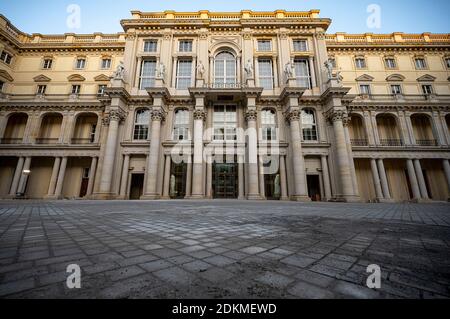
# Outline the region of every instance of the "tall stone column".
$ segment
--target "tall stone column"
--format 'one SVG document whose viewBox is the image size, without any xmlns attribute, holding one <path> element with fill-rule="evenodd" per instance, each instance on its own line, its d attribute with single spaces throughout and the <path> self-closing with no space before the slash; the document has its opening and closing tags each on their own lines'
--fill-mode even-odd
<svg viewBox="0 0 450 319">
<path fill-rule="evenodd" d="M 124 199 L 126 196 L 126 192 L 128 183 L 129 167 L 130 160 L 130 156 L 131 155 L 127 154 L 125 156 L 124 154 L 124 159 L 122 169 L 121 182 L 119 194 L 121 199 Z"/>
<path fill-rule="evenodd" d="M 25 193 L 26 181 L 27 183 L 28 175 L 23 173 L 25 172 L 23 171 L 29 171 L 30 169 L 32 157 L 26 157 L 23 167 L 23 168 L 20 173 L 21 173 L 19 183 L 17 192 L 20 193 Z"/>
<path fill-rule="evenodd" d="M 300 126 L 300 120 L 301 114 L 299 110 L 292 110 L 288 115 L 288 119 L 290 123 L 290 129 L 292 152 L 292 163 L 294 178 L 294 182 L 295 188 L 291 198 L 297 201 L 310 201 L 307 190 L 306 173 L 304 159 L 302 152 L 302 146 Z"/>
<path fill-rule="evenodd" d="M 450 193 L 450 164 L 448 159 L 443 159 L 443 166 L 446 178 L 448 185 L 448 189 Z"/>
<path fill-rule="evenodd" d="M 90 170 L 89 179 L 87 190 L 87 196 L 91 196 L 93 193 L 94 186 L 94 182 L 96 174 L 98 159 L 97 157 L 93 157 L 91 162 L 91 166 Z"/>
<path fill-rule="evenodd" d="M 245 161 L 243 156 L 239 156 L 238 161 L 238 174 L 239 190 L 239 194 L 238 198 L 241 200 L 245 199 L 245 188 L 244 179 L 245 181 L 244 172 L 244 161 Z"/>
<path fill-rule="evenodd" d="M 191 196 L 192 190 L 192 157 L 193 156 L 189 155 L 189 159 L 187 164 L 187 168 L 186 187 L 186 198 L 188 198 Z"/>
<path fill-rule="evenodd" d="M 331 118 L 333 125 L 333 129 L 335 137 L 336 148 L 337 158 L 337 169 L 339 173 L 340 191 L 341 192 L 340 197 L 347 201 L 351 201 L 354 197 L 353 184 L 353 180 L 351 172 L 351 165 L 346 142 L 344 127 L 344 122 L 347 118 L 347 113 L 344 111 L 334 111 Z"/>
<path fill-rule="evenodd" d="M 163 181 L 164 179 L 163 186 L 163 199 L 169 199 L 170 197 L 170 189 L 171 171 L 170 173 L 171 168 L 171 164 L 172 160 L 170 154 L 169 156 L 165 156 L 165 165 L 164 176 Z"/>
<path fill-rule="evenodd" d="M 153 110 L 151 116 L 152 121 L 151 128 L 151 138 L 150 149 L 148 161 L 147 174 L 147 183 L 145 192 L 141 199 L 158 199 L 159 195 L 157 191 L 158 167 L 160 155 L 160 145 L 161 123 L 164 118 L 164 114 L 162 110 Z"/>
<path fill-rule="evenodd" d="M 375 159 L 371 159 L 371 167 L 373 178 L 377 201 L 381 202 L 384 198 L 380 180 L 380 177 L 378 169 L 376 160 Z"/>
<path fill-rule="evenodd" d="M 384 164 L 383 159 L 379 159 L 377 163 L 378 164 L 378 168 L 381 184 L 384 196 L 384 199 L 390 201 L 391 199 L 391 194 L 389 188 L 389 186 L 386 173 Z"/>
<path fill-rule="evenodd" d="M 212 171 L 213 167 L 212 158 L 213 157 L 209 156 L 206 163 L 207 167 L 206 186 L 206 197 L 209 199 L 213 198 L 212 197 Z"/>
<path fill-rule="evenodd" d="M 332 198 L 331 187 L 329 171 L 328 164 L 327 156 L 326 155 L 322 155 L 321 158 L 322 166 L 323 182 L 324 186 L 325 200 L 331 200 Z"/>
<path fill-rule="evenodd" d="M 415 159 L 417 160 L 414 160 L 414 165 L 418 182 L 421 195 L 424 200 L 429 200 L 429 196 L 426 185 L 425 180 L 422 169 L 421 164 L 419 159 Z"/>
<path fill-rule="evenodd" d="M 286 166 L 286 160 L 284 155 L 283 155 L 281 156 L 280 157 L 280 172 L 281 200 L 285 201 L 288 200 L 289 200 L 287 186 Z"/>
<path fill-rule="evenodd" d="M 352 145 L 351 143 L 349 129 L 348 127 L 350 123 L 350 118 L 348 117 L 343 121 L 344 127 L 344 131 L 346 143 L 347 148 L 348 156 L 349 167 L 352 179 L 352 184 L 353 190 L 352 194 L 356 197 L 356 196 L 359 197 L 359 191 L 356 173 L 355 162 L 354 162 Z"/>
<path fill-rule="evenodd" d="M 18 190 L 19 182 L 22 175 L 25 158 L 23 157 L 19 157 L 18 160 L 15 171 L 13 179 L 11 186 L 9 195 L 13 198 L 16 194 Z"/>
<path fill-rule="evenodd" d="M 413 161 L 411 159 L 407 159 L 407 167 L 409 179 L 413 194 L 413 200 L 416 201 L 420 200 L 421 197 L 420 190 L 418 183 L 417 176 L 415 172 Z"/>
<path fill-rule="evenodd" d="M 111 111 L 108 118 L 105 119 L 103 123 L 105 125 L 109 125 L 105 149 L 102 167 L 102 171 L 100 183 L 100 187 L 99 192 L 104 196 L 109 196 L 111 193 L 111 186 L 116 155 L 117 146 L 118 142 L 118 137 L 119 125 L 124 115 L 118 111 Z"/>
<path fill-rule="evenodd" d="M 203 111 L 203 107 L 202 107 L 194 111 L 194 152 L 193 173 L 192 194 L 191 199 L 199 199 L 204 198 L 204 188 L 203 159 L 203 138 L 204 122 L 206 118 L 206 112 Z M 202 101 L 203 104 L 203 98 Z"/>
<path fill-rule="evenodd" d="M 54 164 L 50 181 L 48 191 L 47 197 L 49 197 L 54 196 L 55 192 L 58 175 L 59 170 L 61 161 L 61 159 L 60 157 L 56 157 L 54 161 Z"/>
<path fill-rule="evenodd" d="M 259 184 L 258 161 L 258 148 L 257 131 L 256 124 L 257 114 L 256 110 L 249 110 L 246 114 L 246 119 L 248 124 L 247 129 L 248 139 L 247 148 L 248 154 L 249 186 L 249 191 L 246 199 L 253 200 L 257 200 L 261 199 L 259 192 Z"/>
<path fill-rule="evenodd" d="M 61 198 L 64 181 L 68 159 L 68 157 L 63 157 L 61 163 L 58 176 L 55 192 L 55 198 L 57 199 Z"/>
</svg>

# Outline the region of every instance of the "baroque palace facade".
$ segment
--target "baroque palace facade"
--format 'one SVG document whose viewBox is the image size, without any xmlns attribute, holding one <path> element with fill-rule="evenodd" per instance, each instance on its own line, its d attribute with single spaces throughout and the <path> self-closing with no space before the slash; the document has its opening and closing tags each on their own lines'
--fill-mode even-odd
<svg viewBox="0 0 450 319">
<path fill-rule="evenodd" d="M 450 34 L 326 34 L 332 20 L 319 17 L 319 11 L 289 12 L 279 10 L 274 12 L 213 13 L 208 11 L 181 13 L 170 11 L 159 13 L 132 12 L 132 18 L 120 21 L 125 32 L 116 34 L 64 35 L 25 34 L 17 29 L 4 16 L 0 17 L 0 198 L 179 199 L 225 198 L 318 201 L 373 202 L 448 200 L 450 185 Z"/>
</svg>

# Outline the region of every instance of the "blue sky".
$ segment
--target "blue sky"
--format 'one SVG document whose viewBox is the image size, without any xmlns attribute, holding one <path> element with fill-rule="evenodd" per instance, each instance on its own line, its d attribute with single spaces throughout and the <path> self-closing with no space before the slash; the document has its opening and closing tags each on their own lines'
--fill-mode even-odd
<svg viewBox="0 0 450 319">
<path fill-rule="evenodd" d="M 334 20 L 329 32 L 335 32 L 362 33 L 366 32 L 381 33 L 388 33 L 396 31 L 415 33 L 429 32 L 444 33 L 450 33 L 450 1 L 446 0 L 335 0 L 224 0 L 165 0 L 161 1 L 147 0 L 53 0 L 0 0 L 0 12 L 8 18 L 21 30 L 28 33 L 40 33 L 49 34 L 70 32 L 79 33 L 88 33 L 99 32 L 110 33 L 122 31 L 119 20 L 130 17 L 130 10 L 153 11 L 175 10 L 180 11 L 197 11 L 203 9 L 214 11 L 238 11 L 245 9 L 271 11 L 278 9 L 297 10 L 321 9 L 321 17 L 327 17 Z M 67 26 L 66 21 L 69 14 L 65 11 L 70 4 L 78 4 L 81 9 L 81 21 L 80 28 L 72 29 Z M 366 8 L 371 4 L 378 4 L 381 9 L 381 28 L 369 28 L 366 22 L 369 15 Z"/>
</svg>

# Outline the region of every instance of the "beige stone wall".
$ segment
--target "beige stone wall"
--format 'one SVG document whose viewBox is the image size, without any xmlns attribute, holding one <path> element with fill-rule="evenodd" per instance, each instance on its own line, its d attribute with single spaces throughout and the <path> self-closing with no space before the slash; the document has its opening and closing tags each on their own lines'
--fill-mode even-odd
<svg viewBox="0 0 450 319">
<path fill-rule="evenodd" d="M 30 169 L 32 173 L 29 175 L 26 189 L 25 194 L 27 198 L 37 199 L 38 198 L 44 198 L 48 193 L 48 189 L 52 172 L 54 160 L 53 158 L 41 157 L 34 157 L 32 160 Z"/>
</svg>

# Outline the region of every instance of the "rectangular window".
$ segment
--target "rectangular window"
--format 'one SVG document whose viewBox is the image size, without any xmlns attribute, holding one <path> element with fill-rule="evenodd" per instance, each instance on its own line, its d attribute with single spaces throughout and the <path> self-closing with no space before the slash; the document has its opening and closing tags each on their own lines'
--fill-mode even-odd
<svg viewBox="0 0 450 319">
<path fill-rule="evenodd" d="M 144 52 L 156 52 L 157 50 L 157 41 L 155 40 L 147 40 L 145 41 L 144 42 Z"/>
<path fill-rule="evenodd" d="M 416 57 L 415 62 L 416 69 L 426 69 L 426 62 L 424 58 L 417 58 Z"/>
<path fill-rule="evenodd" d="M 361 69 L 367 68 L 366 67 L 366 60 L 363 58 L 356 58 L 355 61 L 356 68 Z"/>
<path fill-rule="evenodd" d="M 111 68 L 112 60 L 108 58 L 104 59 L 102 59 L 102 61 L 101 68 L 104 69 L 109 69 Z"/>
<path fill-rule="evenodd" d="M 188 140 L 189 138 L 189 123 L 190 115 L 189 111 L 185 110 L 178 110 L 175 114 L 175 118 L 173 135 L 173 139 L 176 141 Z"/>
<path fill-rule="evenodd" d="M 385 60 L 385 64 L 386 68 L 391 69 L 395 69 L 396 67 L 396 62 L 394 58 L 386 58 Z"/>
<path fill-rule="evenodd" d="M 306 59 L 295 59 L 294 61 L 296 80 L 297 78 L 297 84 L 301 87 L 310 89 L 311 87 L 311 79 L 309 65 L 309 61 Z"/>
<path fill-rule="evenodd" d="M 0 92 L 3 92 L 4 86 L 5 83 L 2 81 L 0 81 Z"/>
<path fill-rule="evenodd" d="M 359 86 L 360 88 L 360 94 L 363 95 L 369 95 L 371 94 L 370 85 L 366 84 L 363 84 Z"/>
<path fill-rule="evenodd" d="M 217 141 L 237 141 L 237 135 L 236 131 L 237 125 L 236 106 L 230 105 L 216 105 L 214 108 L 214 119 L 213 117 L 214 125 L 213 123 L 214 131 L 214 135 L 213 139 Z"/>
<path fill-rule="evenodd" d="M 52 67 L 53 60 L 51 59 L 44 59 L 43 64 L 43 69 L 51 69 Z"/>
<path fill-rule="evenodd" d="M 258 40 L 258 51 L 271 51 L 272 49 L 272 45 L 271 40 Z"/>
<path fill-rule="evenodd" d="M 80 94 L 81 89 L 81 85 L 72 85 L 71 94 Z"/>
<path fill-rule="evenodd" d="M 178 89 L 183 90 L 181 89 L 186 89 L 191 86 L 192 64 L 192 60 L 178 60 L 177 70 L 176 87 Z"/>
<path fill-rule="evenodd" d="M 45 85 L 38 85 L 37 90 L 37 94 L 45 94 L 46 92 L 46 90 L 47 86 Z"/>
<path fill-rule="evenodd" d="M 82 58 L 78 58 L 76 62 L 76 69 L 84 69 L 86 65 L 86 59 Z"/>
<path fill-rule="evenodd" d="M 395 95 L 397 95 L 402 94 L 402 90 L 400 85 L 391 85 L 391 93 Z"/>
<path fill-rule="evenodd" d="M 154 60 L 143 60 L 142 63 L 140 75 L 140 89 L 143 90 L 147 88 L 154 87 L 155 83 L 156 67 L 156 61 Z"/>
<path fill-rule="evenodd" d="M 183 40 L 179 41 L 179 52 L 192 52 L 193 44 L 192 40 Z"/>
<path fill-rule="evenodd" d="M 0 60 L 5 63 L 9 65 L 10 64 L 11 64 L 12 59 L 12 55 L 11 55 L 5 51 L 1 51 L 3 52 L 0 55 Z"/>
<path fill-rule="evenodd" d="M 96 132 L 97 124 L 93 124 L 91 125 L 90 136 L 90 142 L 93 143 L 95 142 L 95 138 Z"/>
<path fill-rule="evenodd" d="M 272 60 L 270 59 L 259 59 L 258 62 L 259 78 L 260 86 L 264 88 L 265 89 L 273 89 L 274 78 L 273 75 Z"/>
<path fill-rule="evenodd" d="M 308 51 L 308 49 L 307 40 L 294 40 L 293 43 L 294 47 L 294 51 L 299 52 L 303 52 Z"/>
<path fill-rule="evenodd" d="M 447 69 L 450 69 L 450 57 L 446 58 L 445 59 L 445 64 Z"/>
<path fill-rule="evenodd" d="M 105 90 L 107 87 L 107 85 L 99 85 L 98 88 L 97 94 L 99 95 L 103 95 Z"/>
<path fill-rule="evenodd" d="M 433 90 L 432 85 L 422 85 L 422 88 L 423 94 L 428 95 L 433 94 Z"/>
</svg>

